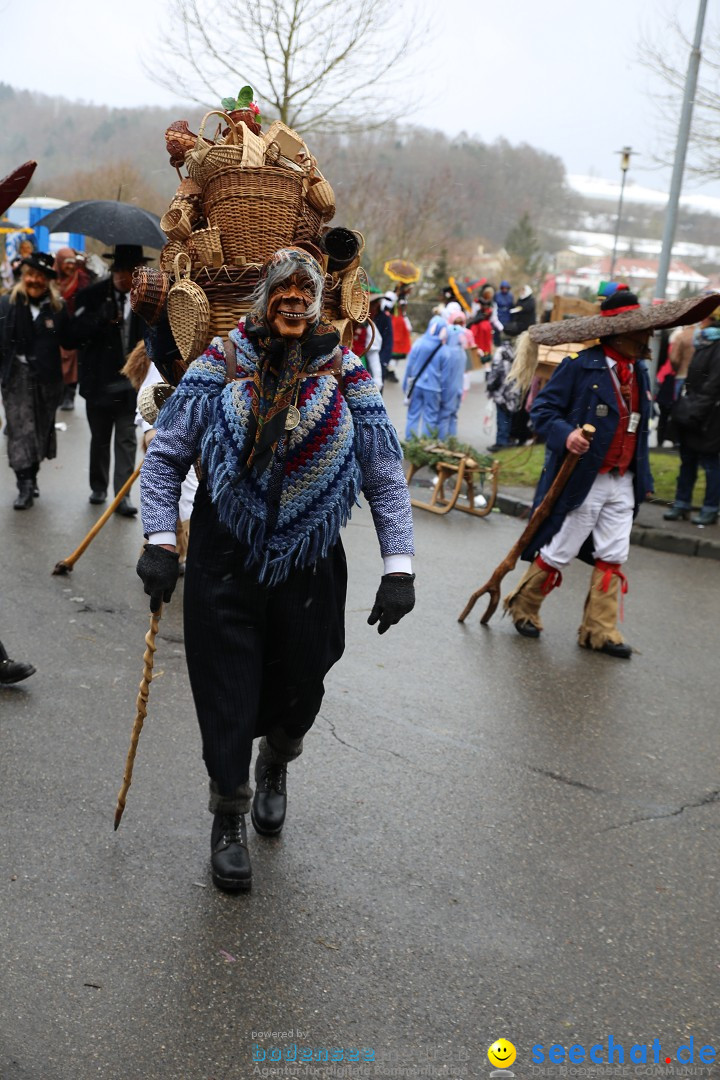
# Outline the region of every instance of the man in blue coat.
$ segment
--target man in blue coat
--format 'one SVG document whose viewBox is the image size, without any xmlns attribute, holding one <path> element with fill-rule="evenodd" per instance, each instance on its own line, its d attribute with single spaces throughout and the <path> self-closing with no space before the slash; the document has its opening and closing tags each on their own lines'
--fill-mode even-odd
<svg viewBox="0 0 720 1080">
<path fill-rule="evenodd" d="M 566 357 L 533 403 L 530 415 L 536 432 L 546 443 L 546 458 L 534 501 L 534 510 L 548 492 L 567 450 L 580 458 L 552 511 L 522 556 L 532 564 L 505 604 L 519 633 L 527 637 L 539 637 L 542 627 L 539 610 L 546 595 L 561 584 L 563 570 L 576 555 L 593 564 L 593 572 L 579 633 L 579 645 L 620 658 L 629 658 L 632 651 L 617 626 L 621 595 L 628 590 L 622 567 L 628 558 L 632 524 L 640 503 L 654 490 L 648 457 L 648 428 L 653 403 L 645 358 L 653 326 L 660 326 L 672 303 L 643 310 L 634 295 L 623 287 L 602 303 L 599 316 L 566 321 L 559 332 L 563 341 L 600 339 L 597 345 Z M 590 444 L 580 430 L 585 423 L 597 429 Z"/>
</svg>

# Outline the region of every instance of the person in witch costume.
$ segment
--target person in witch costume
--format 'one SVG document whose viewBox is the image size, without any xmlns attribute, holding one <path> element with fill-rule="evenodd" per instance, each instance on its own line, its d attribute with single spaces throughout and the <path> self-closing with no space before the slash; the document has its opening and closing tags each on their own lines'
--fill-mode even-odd
<svg viewBox="0 0 720 1080">
<path fill-rule="evenodd" d="M 16 476 L 18 493 L 13 505 L 16 510 L 30 509 L 39 495 L 38 473 L 42 460 L 56 457 L 55 415 L 63 396 L 62 358 L 60 348 L 72 346 L 70 321 L 67 309 L 55 285 L 56 275 L 51 254 L 36 252 L 23 259 L 20 280 L 10 293 L 0 298 L 0 387 L 6 414 L 8 461 Z"/>
<path fill-rule="evenodd" d="M 640 503 L 653 491 L 648 452 L 648 424 L 653 411 L 649 375 L 644 361 L 653 329 L 696 320 L 698 307 L 712 308 L 718 297 L 669 302 L 642 310 L 636 296 L 622 286 L 602 303 L 600 315 L 535 326 L 528 333 L 536 343 L 556 344 L 599 338 L 599 344 L 565 358 L 536 398 L 529 414 L 536 432 L 546 443 L 545 463 L 532 508 L 536 508 L 548 492 L 567 450 L 579 455 L 579 462 L 549 515 L 522 556 L 531 564 L 521 581 L 503 603 L 520 635 L 538 638 L 543 628 L 539 610 L 546 596 L 562 583 L 562 572 L 576 555 L 594 566 L 579 632 L 579 645 L 619 658 L 630 658 L 632 651 L 617 626 L 621 595 L 627 591 L 627 580 L 622 569 L 628 557 L 632 524 Z M 579 429 L 586 423 L 597 429 L 590 444 Z M 522 375 L 515 367 L 512 372 L 522 383 Z"/>
<path fill-rule="evenodd" d="M 336 329 L 320 317 L 324 274 L 312 255 L 293 247 L 280 250 L 266 264 L 252 299 L 253 310 L 225 340 L 217 337 L 189 368 L 159 414 L 141 472 L 142 519 L 147 542 L 137 566 L 153 611 L 170 599 L 178 577 L 175 532 L 180 485 L 189 467 L 199 457 L 203 473 L 192 515 L 184 585 L 185 649 L 210 785 L 212 878 L 217 887 L 233 891 L 250 889 L 252 877 L 245 822 L 247 810 L 259 835 L 279 835 L 286 817 L 286 765 L 298 757 L 323 700 L 325 675 L 343 654 L 346 565 L 340 533 L 361 490 L 369 502 L 385 567 L 368 622 L 383 633 L 414 608 L 412 517 L 400 446 L 374 381 L 359 360 L 340 344 Z M 249 781 L 253 739 L 260 737 L 253 797 Z"/>
</svg>

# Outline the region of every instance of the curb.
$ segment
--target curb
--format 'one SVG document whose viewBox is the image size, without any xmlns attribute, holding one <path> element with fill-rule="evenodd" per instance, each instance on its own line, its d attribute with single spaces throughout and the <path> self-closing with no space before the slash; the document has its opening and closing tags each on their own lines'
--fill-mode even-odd
<svg viewBox="0 0 720 1080">
<path fill-rule="evenodd" d="M 720 541 L 690 537 L 650 527 L 634 525 L 631 534 L 631 544 L 655 550 L 682 555 L 720 560 Z M 527 501 L 497 493 L 495 505 L 501 512 L 510 516 L 528 519 L 532 505 Z"/>
</svg>

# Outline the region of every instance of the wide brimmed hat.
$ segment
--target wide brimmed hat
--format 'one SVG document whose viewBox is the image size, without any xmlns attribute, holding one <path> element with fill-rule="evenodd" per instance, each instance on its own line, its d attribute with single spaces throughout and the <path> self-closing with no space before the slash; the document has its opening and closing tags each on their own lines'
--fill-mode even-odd
<svg viewBox="0 0 720 1080">
<path fill-rule="evenodd" d="M 40 252 L 34 252 L 30 255 L 21 259 L 21 266 L 27 266 L 40 272 L 51 279 L 55 279 L 57 275 L 54 269 L 54 257 L 48 253 Z"/>
<path fill-rule="evenodd" d="M 646 330 L 657 330 L 694 324 L 709 316 L 720 304 L 720 293 L 707 294 L 703 296 L 663 302 L 645 307 L 637 306 L 631 293 L 624 292 L 625 303 L 618 303 L 618 298 L 624 295 L 618 290 L 605 303 L 615 300 L 616 305 L 597 315 L 577 317 L 554 322 L 532 325 L 528 331 L 529 337 L 535 344 L 548 346 L 584 342 L 606 337 Z"/>
<path fill-rule="evenodd" d="M 143 255 L 143 249 L 141 245 L 125 244 L 117 244 L 112 252 L 107 252 L 103 253 L 103 257 L 112 260 L 109 271 L 131 270 L 140 265 L 151 261 L 151 257 Z"/>
</svg>

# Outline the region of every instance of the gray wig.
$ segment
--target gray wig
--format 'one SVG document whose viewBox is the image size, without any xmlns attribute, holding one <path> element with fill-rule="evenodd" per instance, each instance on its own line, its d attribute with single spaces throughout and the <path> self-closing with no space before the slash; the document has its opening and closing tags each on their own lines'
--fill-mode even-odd
<svg viewBox="0 0 720 1080">
<path fill-rule="evenodd" d="M 271 293 L 296 273 L 302 274 L 308 280 L 314 298 L 307 310 L 308 320 L 312 323 L 319 322 L 322 310 L 322 298 L 324 283 L 324 275 L 322 269 L 313 257 L 300 249 L 284 248 L 275 253 L 265 266 L 261 278 L 250 298 L 252 308 L 264 321 L 267 316 L 268 304 Z"/>
</svg>

